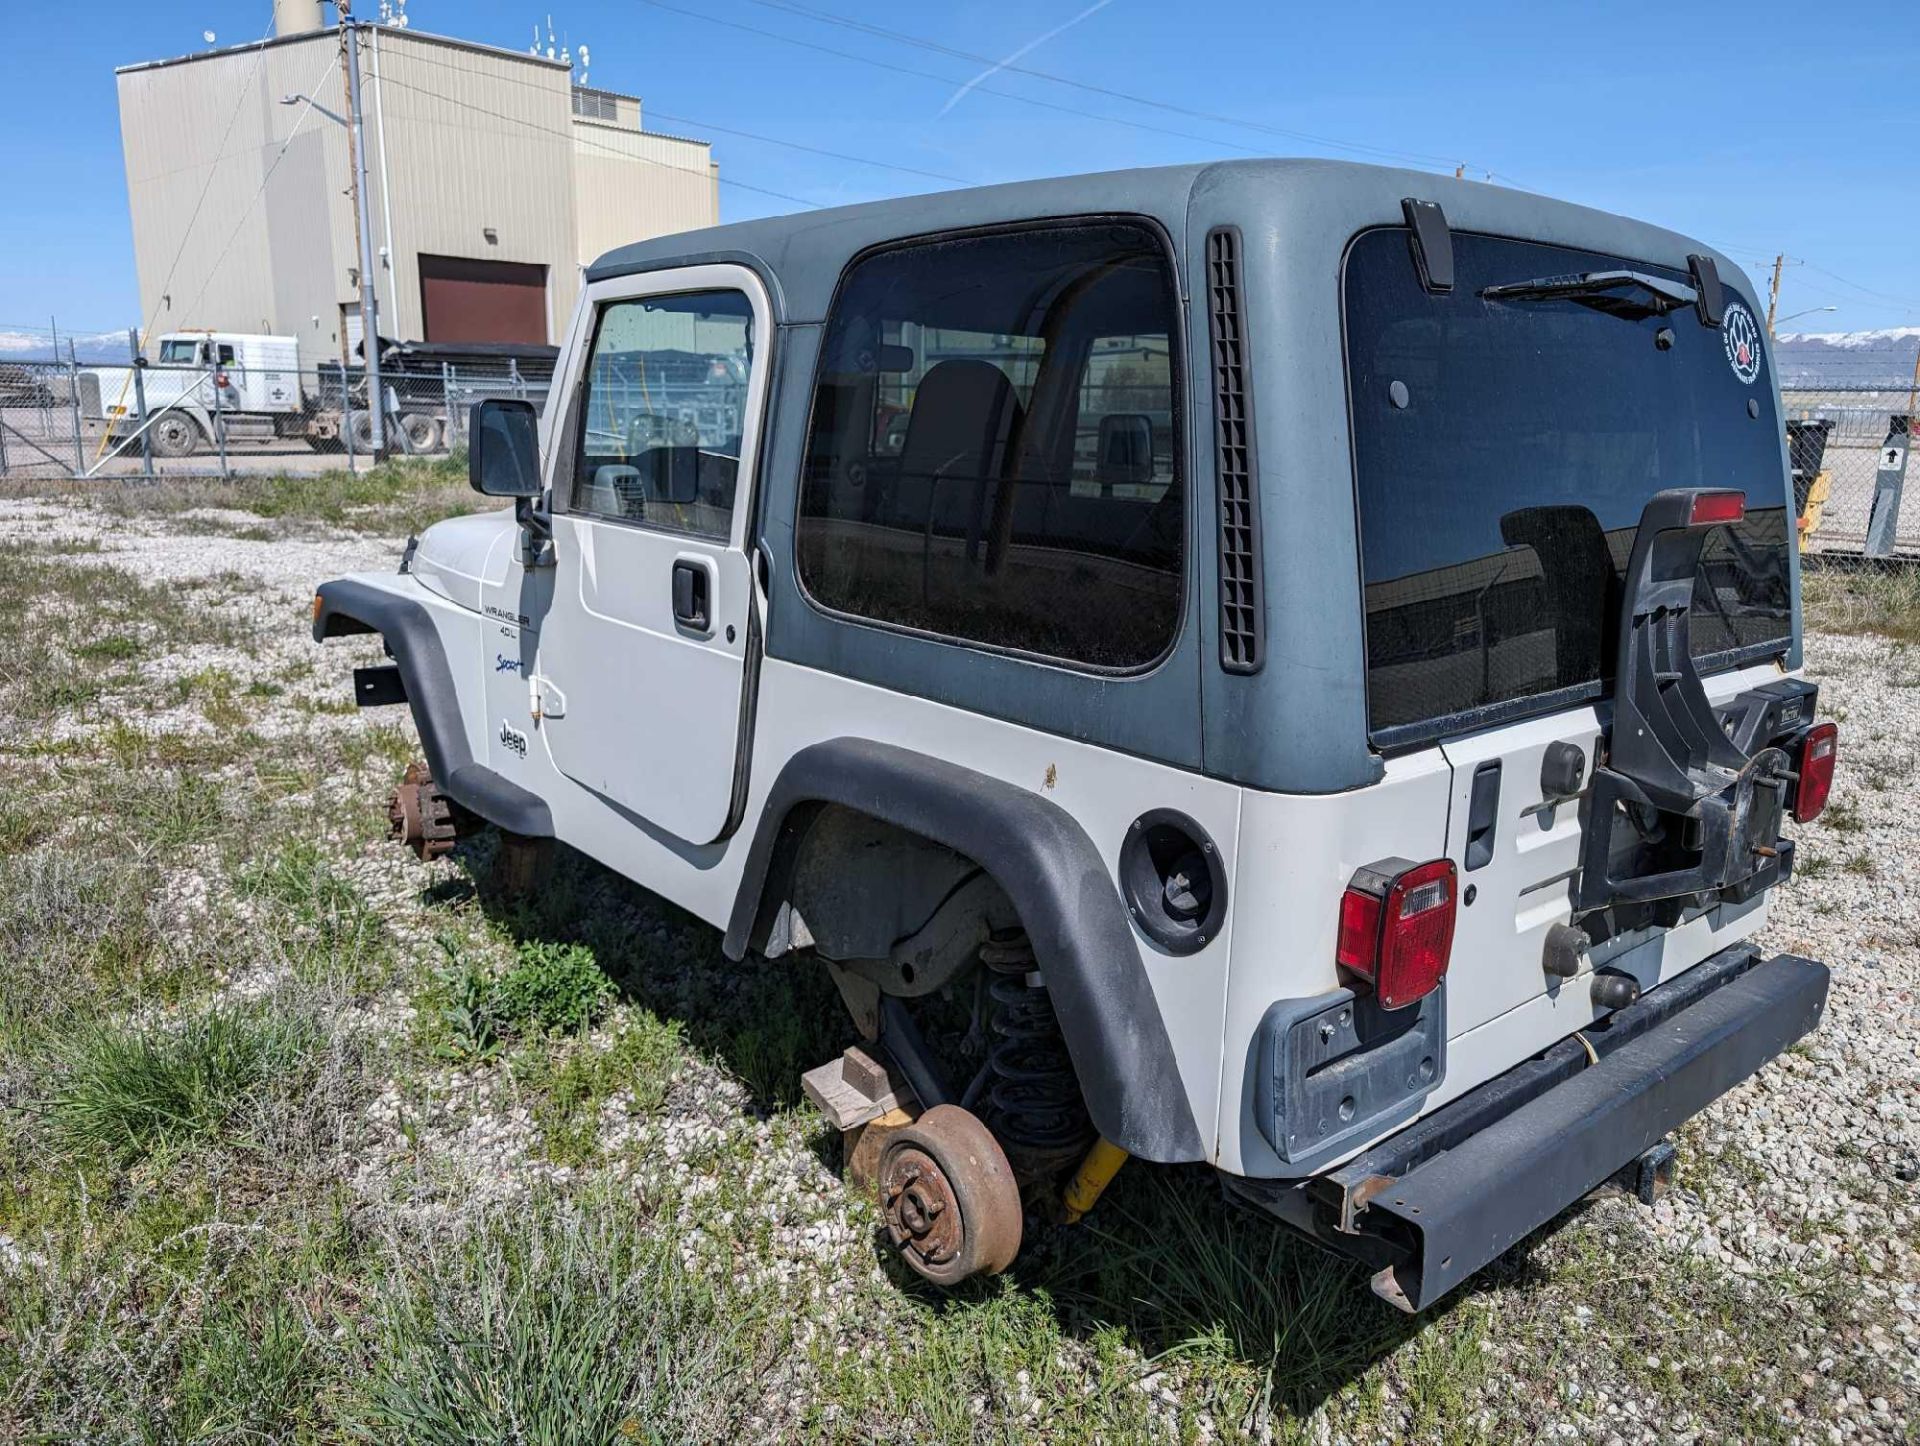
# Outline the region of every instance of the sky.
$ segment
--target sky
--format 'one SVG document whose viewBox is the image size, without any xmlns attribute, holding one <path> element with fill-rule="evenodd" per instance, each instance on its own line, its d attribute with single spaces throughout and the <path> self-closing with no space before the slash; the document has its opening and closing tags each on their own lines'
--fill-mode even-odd
<svg viewBox="0 0 1920 1446">
<path fill-rule="evenodd" d="M 1329 156 L 1452 171 L 1647 219 L 1707 241 L 1742 262 L 1763 292 L 1774 254 L 1785 252 L 1782 331 L 1845 331 L 1920 323 L 1920 8 L 1910 0 L 1857 0 L 1823 7 L 1693 0 L 1657 5 L 1582 5 L 1506 0 L 1296 4 L 1288 0 L 974 0 L 912 6 L 863 0 L 408 0 L 414 27 L 522 50 L 545 25 L 592 52 L 591 83 L 642 96 L 648 128 L 713 140 L 726 220 L 977 183 L 1255 154 Z M 0 332 L 50 326 L 85 335 L 139 321 L 113 67 L 204 48 L 205 29 L 223 46 L 257 39 L 270 25 L 271 0 L 96 0 L 60 5 L 9 0 L 13 35 L 0 52 L 0 189 L 10 222 L 0 234 Z"/>
</svg>

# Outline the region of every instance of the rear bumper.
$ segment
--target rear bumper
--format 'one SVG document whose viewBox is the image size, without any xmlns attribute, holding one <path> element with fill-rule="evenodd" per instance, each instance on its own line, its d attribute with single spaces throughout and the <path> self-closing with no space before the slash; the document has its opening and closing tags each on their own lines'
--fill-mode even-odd
<svg viewBox="0 0 1920 1446">
<path fill-rule="evenodd" d="M 1817 1026 L 1825 1005 L 1830 971 L 1820 963 L 1787 954 L 1761 960 L 1752 945 L 1738 945 L 1714 956 L 1602 1022 L 1454 1101 L 1311 1184 L 1315 1235 L 1379 1266 L 1374 1289 L 1403 1310 L 1421 1310 L 1563 1210 Z"/>
</svg>

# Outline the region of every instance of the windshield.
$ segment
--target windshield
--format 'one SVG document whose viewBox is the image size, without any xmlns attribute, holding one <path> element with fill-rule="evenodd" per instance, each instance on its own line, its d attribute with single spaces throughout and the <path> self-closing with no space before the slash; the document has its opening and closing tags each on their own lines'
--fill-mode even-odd
<svg viewBox="0 0 1920 1446">
<path fill-rule="evenodd" d="M 1746 521 L 1718 529 L 1705 547 L 1692 616 L 1693 653 L 1706 667 L 1781 648 L 1791 632 L 1781 433 L 1764 347 L 1750 310 L 1729 292 L 1725 326 L 1704 327 L 1691 307 L 1665 315 L 1612 312 L 1571 297 L 1482 297 L 1483 290 L 1541 277 L 1623 269 L 1685 282 L 1680 272 L 1583 251 L 1456 232 L 1454 291 L 1429 295 L 1420 285 L 1403 228 L 1366 232 L 1351 246 L 1345 276 L 1348 368 L 1367 625 L 1370 730 L 1377 745 L 1395 745 L 1601 695 L 1610 680 L 1623 576 L 1640 512 L 1665 487 L 1729 487 L 1748 494 Z"/>
<path fill-rule="evenodd" d="M 163 365 L 192 365 L 198 361 L 198 354 L 201 343 L 197 338 L 169 338 L 162 341 L 159 353 L 159 363 Z"/>
</svg>

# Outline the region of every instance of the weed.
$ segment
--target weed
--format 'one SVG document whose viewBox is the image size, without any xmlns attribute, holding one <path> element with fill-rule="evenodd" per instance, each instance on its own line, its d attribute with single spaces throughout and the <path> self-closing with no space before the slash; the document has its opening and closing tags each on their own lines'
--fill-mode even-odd
<svg viewBox="0 0 1920 1446">
<path fill-rule="evenodd" d="M 1834 801 L 1827 806 L 1820 820 L 1827 827 L 1840 834 L 1854 834 L 1862 832 L 1866 826 L 1856 801 L 1848 799 Z"/>
<path fill-rule="evenodd" d="M 1869 852 L 1862 850 L 1849 855 L 1842 865 L 1843 871 L 1856 876 L 1870 878 L 1878 875 L 1877 864 Z"/>
<path fill-rule="evenodd" d="M 600 1018 L 614 994 L 614 986 L 598 966 L 593 951 L 585 945 L 531 941 L 520 944 L 515 964 L 494 986 L 493 1009 L 500 1024 L 508 1030 L 536 1029 L 558 1033 L 575 1033 Z"/>
<path fill-rule="evenodd" d="M 156 982 L 157 933 L 147 899 L 152 877 L 130 860 L 44 847 L 19 856 L 0 856 L 0 955 L 7 963 L 0 971 L 0 1055 L 11 1040 L 57 1027 L 107 999 L 147 993 Z"/>
<path fill-rule="evenodd" d="M 51 823 L 25 803 L 12 800 L 0 800 L 0 855 L 9 855 L 24 852 L 50 835 L 52 831 Z"/>
<path fill-rule="evenodd" d="M 625 1202 L 591 1203 L 584 1211 L 540 1201 L 495 1215 L 454 1243 L 397 1243 L 391 1276 L 376 1303 L 368 1348 L 373 1371 L 356 1415 L 369 1438 L 415 1446 L 465 1446 L 476 1441 L 523 1441 L 551 1446 L 722 1439 L 737 1422 L 743 1399 L 756 1387 L 753 1366 L 767 1357 L 765 1316 L 718 1297 L 683 1265 L 675 1232 L 660 1222 L 643 1225 Z"/>
<path fill-rule="evenodd" d="M 223 814 L 220 787 L 213 779 L 183 772 L 129 774 L 119 781 L 114 801 L 118 812 L 127 820 L 135 833 L 152 847 L 167 853 L 213 838 L 221 826 Z"/>
<path fill-rule="evenodd" d="M 98 1149 L 127 1165 L 172 1146 L 212 1135 L 234 1120 L 261 1088 L 296 1071 L 311 1044 L 310 1031 L 299 1022 L 261 1012 L 221 1008 L 190 1018 L 171 1028 L 155 1025 L 95 1024 L 79 1029 L 62 1045 L 48 1107 L 54 1134 L 70 1150 Z"/>
<path fill-rule="evenodd" d="M 628 1094 L 632 1111 L 648 1115 L 662 1107 L 673 1075 L 684 1059 L 684 1044 L 679 1026 L 638 1010 L 603 1049 L 584 1039 L 557 1058 L 548 1050 L 531 1051 L 528 1066 L 517 1074 L 535 1095 L 534 1118 L 541 1131 L 544 1152 L 557 1163 L 575 1165 L 589 1162 L 596 1153 L 600 1107 L 620 1091 Z"/>
<path fill-rule="evenodd" d="M 94 485 L 88 496 L 108 511 L 124 515 L 177 517 L 182 513 L 212 508 L 245 511 L 274 525 L 244 524 L 227 529 L 228 535 L 247 540 L 268 540 L 321 523 L 391 536 L 419 530 L 439 519 L 472 511 L 481 502 L 468 488 L 464 451 L 437 458 L 398 458 L 364 472 L 337 471 L 207 480 L 170 479 L 168 487 Z M 194 518 L 190 523 L 197 533 L 208 530 L 205 518 Z"/>
<path fill-rule="evenodd" d="M 297 977 L 308 982 L 330 981 L 349 989 L 369 988 L 383 975 L 392 955 L 384 926 L 356 888 L 340 876 L 316 843 L 304 838 L 286 845 L 263 863 L 241 871 L 235 882 L 242 896 L 266 906 L 272 934 L 285 949 Z"/>
<path fill-rule="evenodd" d="M 1873 632 L 1904 643 L 1920 642 L 1920 574 L 1908 569 L 1890 573 L 1839 566 L 1818 565 L 1804 570 L 1802 580 L 1803 611 L 1808 629 L 1847 634 Z"/>
<path fill-rule="evenodd" d="M 133 637 L 123 634 L 111 634 L 106 636 L 79 644 L 74 650 L 75 656 L 90 662 L 127 661 L 139 656 L 142 650 L 138 641 Z"/>
</svg>

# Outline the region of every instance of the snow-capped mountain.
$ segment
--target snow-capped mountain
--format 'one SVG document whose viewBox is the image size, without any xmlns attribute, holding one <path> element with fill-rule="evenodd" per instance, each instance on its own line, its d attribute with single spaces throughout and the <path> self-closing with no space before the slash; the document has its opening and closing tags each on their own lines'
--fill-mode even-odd
<svg viewBox="0 0 1920 1446">
<path fill-rule="evenodd" d="M 125 330 L 70 336 L 63 332 L 58 339 L 58 357 L 54 352 L 54 337 L 50 332 L 9 330 L 0 329 L 0 361 L 66 361 L 69 357 L 69 341 L 72 345 L 72 352 L 81 363 L 124 362 L 128 356 L 128 342 Z"/>
<path fill-rule="evenodd" d="M 1774 340 L 1776 363 L 1784 389 L 1854 388 L 1902 388 L 1912 383 L 1916 354 L 1920 349 L 1920 325 L 1872 330 L 1825 333 L 1783 333 Z"/>
</svg>

